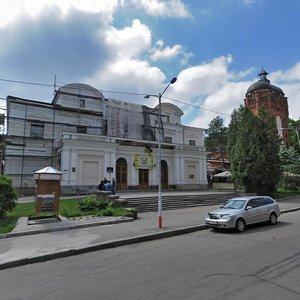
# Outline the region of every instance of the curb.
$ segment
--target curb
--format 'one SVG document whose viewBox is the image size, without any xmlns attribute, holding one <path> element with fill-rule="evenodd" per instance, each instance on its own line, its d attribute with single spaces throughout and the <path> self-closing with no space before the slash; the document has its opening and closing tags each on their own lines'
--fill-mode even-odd
<svg viewBox="0 0 300 300">
<path fill-rule="evenodd" d="M 85 224 L 69 225 L 59 228 L 55 228 L 41 229 L 26 231 L 12 232 L 4 234 L 0 234 L 0 239 L 16 237 L 30 235 L 45 233 L 48 233 L 58 231 L 62 231 L 75 229 L 79 229 L 98 226 L 107 225 L 111 225 L 120 223 L 131 222 L 135 219 L 127 217 L 125 218 L 107 221 L 103 221 Z"/>
<path fill-rule="evenodd" d="M 44 262 L 55 259 L 78 255 L 90 252 L 113 248 L 139 243 L 166 238 L 208 229 L 208 227 L 204 224 L 200 225 L 197 225 L 178 228 L 177 229 L 167 230 L 160 232 L 153 233 L 126 238 L 103 242 L 96 245 L 85 247 L 71 249 L 49 254 L 28 258 L 26 258 L 0 264 L 0 270 L 31 264 L 40 262 Z M 93 226 L 100 226 L 94 223 L 92 224 L 80 224 L 84 226 L 71 226 L 67 229 L 73 229 L 81 227 L 81 228 Z M 298 211 L 300 210 L 300 207 L 297 207 L 289 209 L 281 210 L 281 214 Z M 10 236 L 8 237 L 19 236 L 15 233 L 15 234 L 5 234 Z M 134 219 L 128 218 L 130 220 L 124 220 L 124 222 L 128 222 Z M 21 233 L 18 235 L 20 236 L 25 234 Z M 113 224 L 112 221 L 107 223 Z M 44 232 L 50 232 L 50 230 Z"/>
<path fill-rule="evenodd" d="M 1 264 L 0 265 L 0 270 L 31 264 L 41 262 L 43 262 L 60 258 L 82 254 L 106 249 L 119 247 L 127 245 L 139 243 L 176 236 L 193 232 L 207 229 L 207 225 L 195 225 L 197 226 L 192 226 L 180 228 L 172 230 L 167 230 L 162 232 L 143 235 L 111 241 L 107 241 L 96 245 L 86 247 L 78 248 L 71 249 L 55 253 L 38 256 L 30 258 L 26 258 Z"/>
<path fill-rule="evenodd" d="M 286 209 L 281 211 L 281 214 L 292 212 L 294 212 L 300 210 L 300 207 L 296 207 L 294 208 Z"/>
</svg>

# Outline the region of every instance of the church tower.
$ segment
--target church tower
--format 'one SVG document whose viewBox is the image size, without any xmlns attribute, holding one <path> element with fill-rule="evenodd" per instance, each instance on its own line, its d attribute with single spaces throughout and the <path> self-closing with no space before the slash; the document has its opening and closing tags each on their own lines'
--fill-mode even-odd
<svg viewBox="0 0 300 300">
<path fill-rule="evenodd" d="M 279 136 L 282 138 L 283 142 L 287 147 L 289 146 L 288 125 L 289 115 L 288 108 L 288 104 L 287 97 L 285 97 L 284 92 L 280 88 L 270 84 L 270 81 L 267 77 L 268 73 L 262 68 L 259 74 L 259 80 L 251 85 L 248 89 L 244 100 L 245 106 L 249 108 L 253 113 L 257 115 L 260 107 L 264 107 L 266 111 L 270 113 L 274 116 Z"/>
</svg>

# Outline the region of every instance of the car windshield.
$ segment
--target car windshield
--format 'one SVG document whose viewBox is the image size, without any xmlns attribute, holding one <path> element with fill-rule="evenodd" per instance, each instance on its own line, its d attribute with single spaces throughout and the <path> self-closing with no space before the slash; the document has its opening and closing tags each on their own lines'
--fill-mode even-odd
<svg viewBox="0 0 300 300">
<path fill-rule="evenodd" d="M 245 206 L 246 200 L 230 200 L 226 202 L 222 207 L 222 208 L 231 209 L 239 209 L 243 208 L 244 204 Z"/>
</svg>

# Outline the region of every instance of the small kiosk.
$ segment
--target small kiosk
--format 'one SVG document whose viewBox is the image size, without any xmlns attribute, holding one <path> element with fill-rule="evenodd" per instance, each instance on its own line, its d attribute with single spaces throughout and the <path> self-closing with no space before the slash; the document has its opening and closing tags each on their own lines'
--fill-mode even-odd
<svg viewBox="0 0 300 300">
<path fill-rule="evenodd" d="M 53 212 L 53 214 L 50 218 L 56 217 L 58 219 L 59 206 L 60 190 L 60 183 L 62 175 L 62 172 L 53 168 L 49 166 L 43 169 L 34 172 L 34 178 L 36 182 L 37 190 L 35 201 L 35 215 L 36 221 L 38 218 L 38 214 L 42 212 Z"/>
</svg>

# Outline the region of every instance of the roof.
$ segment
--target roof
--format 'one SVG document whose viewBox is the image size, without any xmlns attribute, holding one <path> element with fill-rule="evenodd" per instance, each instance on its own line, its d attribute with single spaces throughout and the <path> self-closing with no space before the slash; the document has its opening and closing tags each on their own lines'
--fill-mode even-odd
<svg viewBox="0 0 300 300">
<path fill-rule="evenodd" d="M 251 85 L 250 86 L 247 91 L 246 94 L 255 90 L 266 89 L 274 90 L 275 91 L 284 94 L 282 90 L 278 87 L 271 84 L 269 79 L 267 77 L 268 73 L 262 68 L 258 75 L 259 75 L 260 79 L 256 82 Z"/>
<path fill-rule="evenodd" d="M 218 178 L 222 178 L 220 177 L 225 178 L 232 176 L 231 175 L 230 171 L 225 171 L 220 173 L 219 173 L 215 175 L 213 175 L 214 179 L 215 177 Z"/>
<path fill-rule="evenodd" d="M 36 174 L 61 174 L 63 173 L 58 170 L 52 167 L 48 166 L 49 167 L 46 167 L 42 169 L 35 172 L 33 173 Z"/>
<path fill-rule="evenodd" d="M 80 83 L 71 83 L 63 86 L 58 89 L 55 94 L 54 98 L 52 102 L 54 104 L 56 104 L 60 95 L 63 94 L 70 96 L 76 96 L 80 97 L 89 98 L 103 99 L 103 95 L 100 91 L 89 85 Z"/>
</svg>

